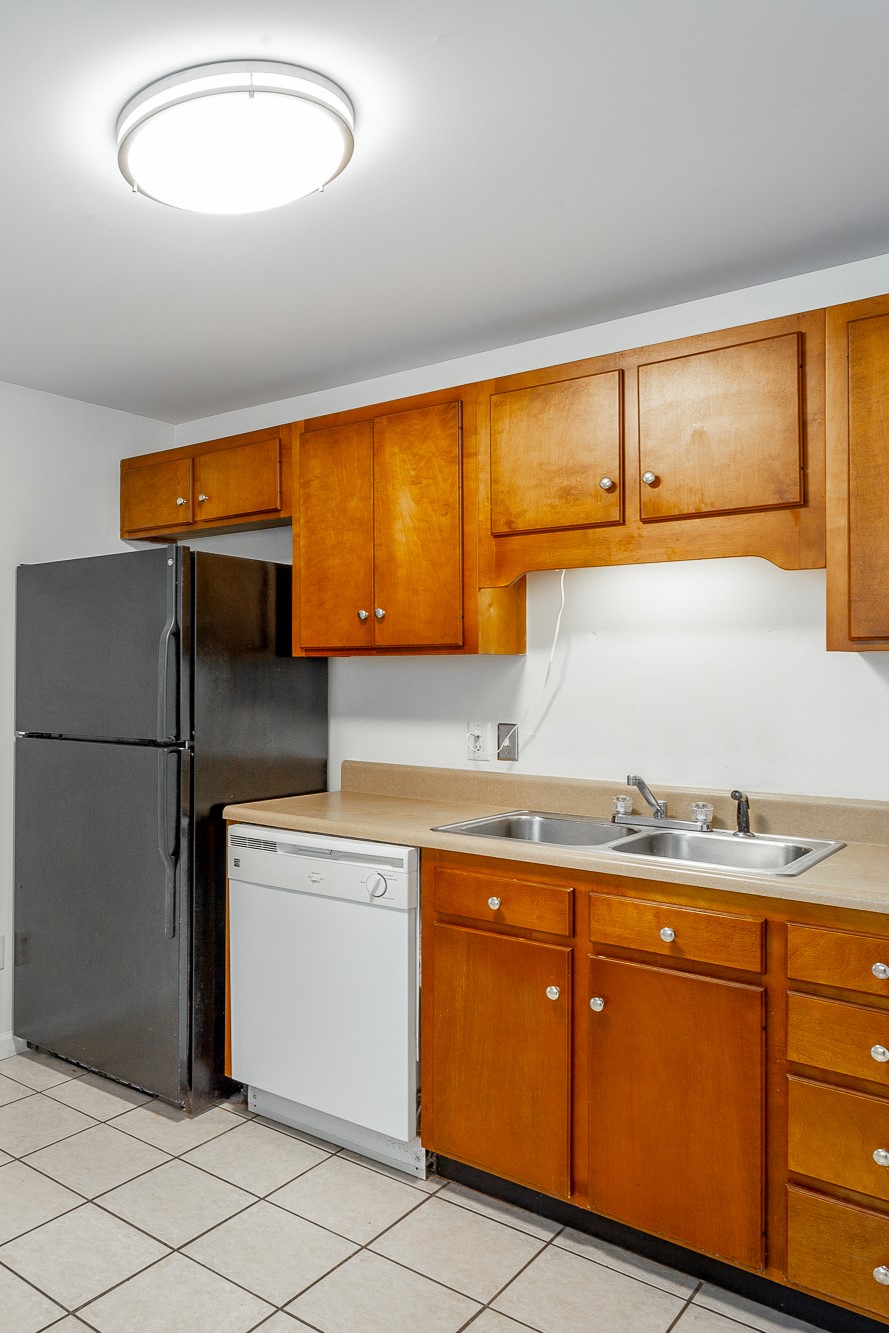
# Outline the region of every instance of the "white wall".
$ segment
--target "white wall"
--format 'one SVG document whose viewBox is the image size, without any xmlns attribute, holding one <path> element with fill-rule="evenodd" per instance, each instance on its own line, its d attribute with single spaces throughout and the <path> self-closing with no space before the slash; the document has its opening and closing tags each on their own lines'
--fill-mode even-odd
<svg viewBox="0 0 889 1333">
<path fill-rule="evenodd" d="M 786 572 L 754 559 L 568 571 L 563 631 L 547 695 L 523 724 L 519 764 L 498 769 L 623 780 L 628 770 L 641 771 L 650 781 L 705 788 L 741 786 L 762 790 L 889 799 L 889 654 L 826 654 L 823 571 Z M 529 651 L 526 659 L 343 659 L 331 663 L 331 786 L 336 786 L 342 758 L 467 767 L 464 736 L 466 720 L 516 721 L 541 688 L 558 599 L 558 574 L 548 573 L 529 577 Z M 177 426 L 176 443 L 201 440 L 399 396 L 889 292 L 889 254 L 884 256 L 478 355 Z"/>
<path fill-rule="evenodd" d="M 5 967 L 0 973 L 0 1056 L 9 1052 L 5 1045 L 11 1025 L 13 844 L 14 616 L 15 569 L 18 564 L 99 554 L 124 549 L 119 539 L 119 458 L 171 446 L 170 425 L 0 382 L 0 630 L 0 914 L 0 933 L 5 936 Z"/>
</svg>

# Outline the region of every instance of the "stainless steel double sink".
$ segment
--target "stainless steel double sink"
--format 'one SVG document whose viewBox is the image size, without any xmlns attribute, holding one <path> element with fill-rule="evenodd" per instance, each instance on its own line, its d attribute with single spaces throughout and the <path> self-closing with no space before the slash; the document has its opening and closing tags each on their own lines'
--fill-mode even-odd
<svg viewBox="0 0 889 1333">
<path fill-rule="evenodd" d="M 517 810 L 489 817 L 437 827 L 436 831 L 564 847 L 586 848 L 621 858 L 625 857 L 753 874 L 797 875 L 844 847 L 844 842 L 761 834 L 742 837 L 728 830 L 688 831 L 669 828 L 637 828 L 631 825 L 618 825 L 609 820 L 526 810 Z"/>
</svg>

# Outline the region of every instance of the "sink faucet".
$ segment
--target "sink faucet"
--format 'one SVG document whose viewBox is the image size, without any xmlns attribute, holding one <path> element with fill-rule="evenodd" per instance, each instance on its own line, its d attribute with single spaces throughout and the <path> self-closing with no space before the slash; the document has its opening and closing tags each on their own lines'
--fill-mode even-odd
<svg viewBox="0 0 889 1333">
<path fill-rule="evenodd" d="M 730 794 L 732 799 L 738 803 L 737 810 L 737 830 L 735 836 L 742 837 L 756 837 L 750 830 L 749 813 L 749 797 L 740 790 L 732 790 Z"/>
<path fill-rule="evenodd" d="M 627 785 L 636 787 L 652 811 L 655 819 L 665 819 L 667 815 L 667 801 L 657 801 L 647 784 L 641 776 L 630 774 L 627 778 Z"/>
</svg>

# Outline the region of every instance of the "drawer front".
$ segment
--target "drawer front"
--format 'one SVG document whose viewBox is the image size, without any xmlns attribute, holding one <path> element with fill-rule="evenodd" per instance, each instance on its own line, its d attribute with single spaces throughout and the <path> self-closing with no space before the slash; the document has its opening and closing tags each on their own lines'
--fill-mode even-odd
<svg viewBox="0 0 889 1333">
<path fill-rule="evenodd" d="M 889 1315 L 889 1285 L 883 1285 L 873 1274 L 889 1277 L 889 1218 L 854 1205 L 843 1203 L 791 1186 L 788 1190 L 788 1227 L 787 1278 L 793 1284 L 844 1302 L 887 1319 Z"/>
<path fill-rule="evenodd" d="M 889 938 L 793 924 L 787 926 L 787 969 L 789 978 L 889 997 Z"/>
<path fill-rule="evenodd" d="M 889 1012 L 791 992 L 788 996 L 788 1059 L 794 1062 L 853 1076 L 889 1087 Z"/>
<path fill-rule="evenodd" d="M 570 936 L 573 932 L 573 888 L 490 876 L 440 868 L 435 874 L 434 891 L 434 907 L 438 914 L 461 917 L 494 925 L 523 928 L 561 936 Z"/>
<path fill-rule="evenodd" d="M 700 961 L 748 971 L 761 972 L 763 965 L 764 920 L 607 895 L 590 895 L 590 938 L 593 942 L 640 950 L 673 958 Z"/>
<path fill-rule="evenodd" d="M 889 1202 L 889 1100 L 827 1086 L 791 1076 L 788 1081 L 789 1095 L 789 1135 L 788 1170 Z"/>
</svg>

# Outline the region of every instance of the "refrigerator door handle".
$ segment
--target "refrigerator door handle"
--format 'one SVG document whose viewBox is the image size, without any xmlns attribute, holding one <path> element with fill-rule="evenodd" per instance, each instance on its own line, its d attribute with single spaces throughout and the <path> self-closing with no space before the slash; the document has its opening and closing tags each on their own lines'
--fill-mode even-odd
<svg viewBox="0 0 889 1333">
<path fill-rule="evenodd" d="M 164 931 L 166 939 L 173 939 L 176 934 L 177 896 L 177 836 L 179 805 L 177 800 L 171 803 L 169 790 L 170 784 L 170 759 L 175 761 L 174 777 L 178 776 L 178 754 L 174 751 L 159 751 L 158 756 L 158 805 L 157 814 L 158 848 L 164 868 Z M 175 817 L 171 822 L 171 807 Z"/>
<path fill-rule="evenodd" d="M 168 686 L 170 662 L 170 650 L 174 637 L 178 637 L 177 594 L 178 580 L 174 554 L 167 562 L 172 568 L 168 570 L 167 591 L 167 618 L 160 637 L 159 650 L 159 671 L 157 741 L 171 741 L 177 739 L 177 719 L 174 719 L 174 726 L 170 727 L 168 714 L 169 702 L 169 690 Z"/>
</svg>

